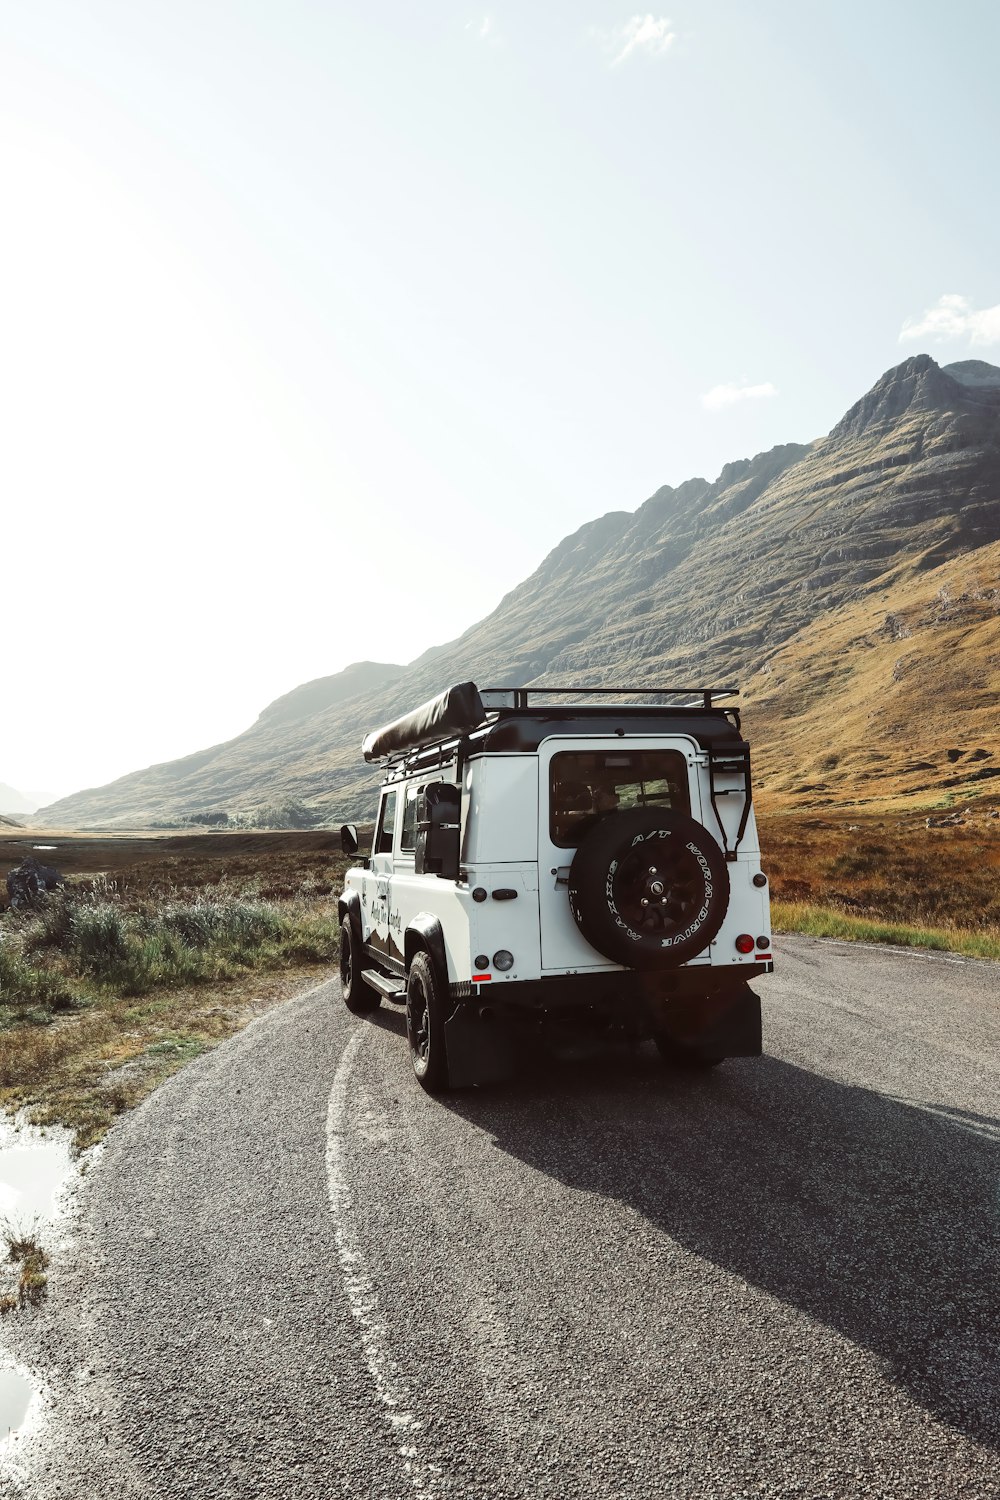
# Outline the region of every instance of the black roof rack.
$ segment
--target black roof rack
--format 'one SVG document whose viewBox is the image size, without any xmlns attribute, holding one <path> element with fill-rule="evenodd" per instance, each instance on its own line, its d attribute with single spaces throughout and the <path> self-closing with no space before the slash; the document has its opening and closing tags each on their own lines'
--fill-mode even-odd
<svg viewBox="0 0 1000 1500">
<path fill-rule="evenodd" d="M 660 686 L 653 683 L 634 686 L 607 687 L 585 687 L 572 685 L 552 687 L 495 687 L 480 689 L 480 695 L 487 711 L 508 708 L 522 711 L 531 707 L 530 697 L 563 695 L 596 696 L 618 698 L 636 695 L 654 695 L 658 697 L 674 697 L 701 698 L 701 707 L 712 708 L 715 699 L 738 696 L 738 688 L 730 687 L 721 688 Z M 493 700 L 503 697 L 511 701 L 502 703 Z"/>
<path fill-rule="evenodd" d="M 449 689 L 398 720 L 367 736 L 363 748 L 366 761 L 385 760 L 390 779 L 418 768 L 444 764 L 493 739 L 505 723 L 512 729 L 517 721 L 559 718 L 568 710 L 588 719 L 626 709 L 630 717 L 643 720 L 667 712 L 707 717 L 708 722 L 724 714 L 739 731 L 739 710 L 734 706 L 716 706 L 715 700 L 738 696 L 738 689 L 731 687 L 679 687 L 648 684 L 612 688 L 575 686 L 533 687 L 495 687 L 479 691 L 471 681 Z M 550 699 L 569 696 L 617 700 L 598 704 L 531 702 L 531 697 Z M 624 697 L 686 698 L 685 703 L 624 703 Z"/>
</svg>

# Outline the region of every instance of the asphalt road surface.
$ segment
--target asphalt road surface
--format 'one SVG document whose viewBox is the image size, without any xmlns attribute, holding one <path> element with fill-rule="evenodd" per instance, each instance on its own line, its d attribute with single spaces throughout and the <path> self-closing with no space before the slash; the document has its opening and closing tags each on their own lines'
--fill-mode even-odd
<svg viewBox="0 0 1000 1500">
<path fill-rule="evenodd" d="M 776 975 L 762 980 L 766 1056 L 693 1077 L 666 1070 L 651 1050 L 540 1061 L 511 1085 L 431 1099 L 412 1080 L 399 1011 L 360 1021 L 347 1013 L 332 982 L 272 1012 L 177 1076 L 114 1131 L 84 1190 L 84 1229 L 35 1335 L 53 1372 L 52 1401 L 37 1438 L 19 1448 L 20 1492 L 36 1500 L 409 1497 L 685 1497 L 995 1497 L 1000 1495 L 999 1318 L 1000 966 L 790 938 L 780 945 Z"/>
</svg>

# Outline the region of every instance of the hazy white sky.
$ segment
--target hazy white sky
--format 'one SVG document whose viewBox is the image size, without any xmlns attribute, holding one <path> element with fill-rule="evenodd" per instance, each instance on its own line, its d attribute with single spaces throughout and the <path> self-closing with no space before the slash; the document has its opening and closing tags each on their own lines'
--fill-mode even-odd
<svg viewBox="0 0 1000 1500">
<path fill-rule="evenodd" d="M 5 637 L 0 666 L 0 782 L 57 796 L 237 734 L 273 696 L 360 658 L 405 661 L 479 619 L 571 529 L 611 508 L 634 508 L 654 490 L 783 441 L 817 437 L 891 364 L 923 347 L 943 361 L 973 355 L 1000 361 L 997 61 L 1000 13 L 992 1 L 850 0 L 690 0 L 649 12 L 604 0 L 507 0 L 484 9 L 450 0 L 280 0 L 0 0 L 0 521 Z"/>
</svg>

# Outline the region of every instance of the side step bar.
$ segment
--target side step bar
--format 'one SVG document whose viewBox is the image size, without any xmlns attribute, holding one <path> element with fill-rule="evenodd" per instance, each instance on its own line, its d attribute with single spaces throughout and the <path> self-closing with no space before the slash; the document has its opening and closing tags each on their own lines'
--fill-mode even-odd
<svg viewBox="0 0 1000 1500">
<path fill-rule="evenodd" d="M 362 970 L 362 978 L 365 983 L 388 999 L 403 1003 L 406 995 L 405 987 L 401 988 L 399 978 L 395 976 L 386 976 L 376 969 Z"/>
</svg>

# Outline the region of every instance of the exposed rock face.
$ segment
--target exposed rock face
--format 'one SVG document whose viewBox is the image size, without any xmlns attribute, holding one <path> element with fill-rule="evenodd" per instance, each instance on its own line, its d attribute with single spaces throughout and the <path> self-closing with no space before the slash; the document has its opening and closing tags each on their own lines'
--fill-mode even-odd
<svg viewBox="0 0 1000 1500">
<path fill-rule="evenodd" d="M 981 360 L 968 360 L 955 362 L 943 367 L 945 373 L 966 386 L 982 386 L 995 387 L 1000 385 L 1000 369 Z"/>
<path fill-rule="evenodd" d="M 939 680 L 945 664 L 960 661 L 977 682 L 976 712 L 988 716 L 976 732 L 984 745 L 1000 682 L 997 575 L 1000 538 L 1000 369 L 972 360 L 944 369 L 922 354 L 889 370 L 825 437 L 809 446 L 789 444 L 727 466 L 713 484 L 699 478 L 659 490 L 635 512 L 612 512 L 569 535 L 482 623 L 406 668 L 357 668 L 296 690 L 266 710 L 252 730 L 229 744 L 62 801 L 45 815 L 65 822 L 127 820 L 243 804 L 279 794 L 328 804 L 333 816 L 365 815 L 377 780 L 359 761 L 362 734 L 454 682 L 472 678 L 482 686 L 561 682 L 592 685 L 742 682 L 763 734 L 762 760 L 778 790 L 790 756 L 787 722 L 804 710 L 798 759 L 813 756 L 808 725 L 822 725 L 821 742 L 840 769 L 816 785 L 842 800 L 856 796 L 863 769 L 838 742 L 846 724 L 893 764 L 901 749 L 896 718 L 858 722 L 848 710 L 859 694 L 897 696 L 906 677 L 909 761 L 921 727 L 971 710 L 960 682 Z M 934 604 L 942 588 L 950 599 L 968 595 L 969 629 Z M 922 784 L 899 781 L 900 794 L 934 785 L 934 745 L 927 746 Z M 921 688 L 918 656 L 924 648 L 940 666 Z M 852 664 L 877 661 L 887 678 L 852 676 Z M 795 682 L 796 701 L 790 702 L 782 683 Z"/>
</svg>

